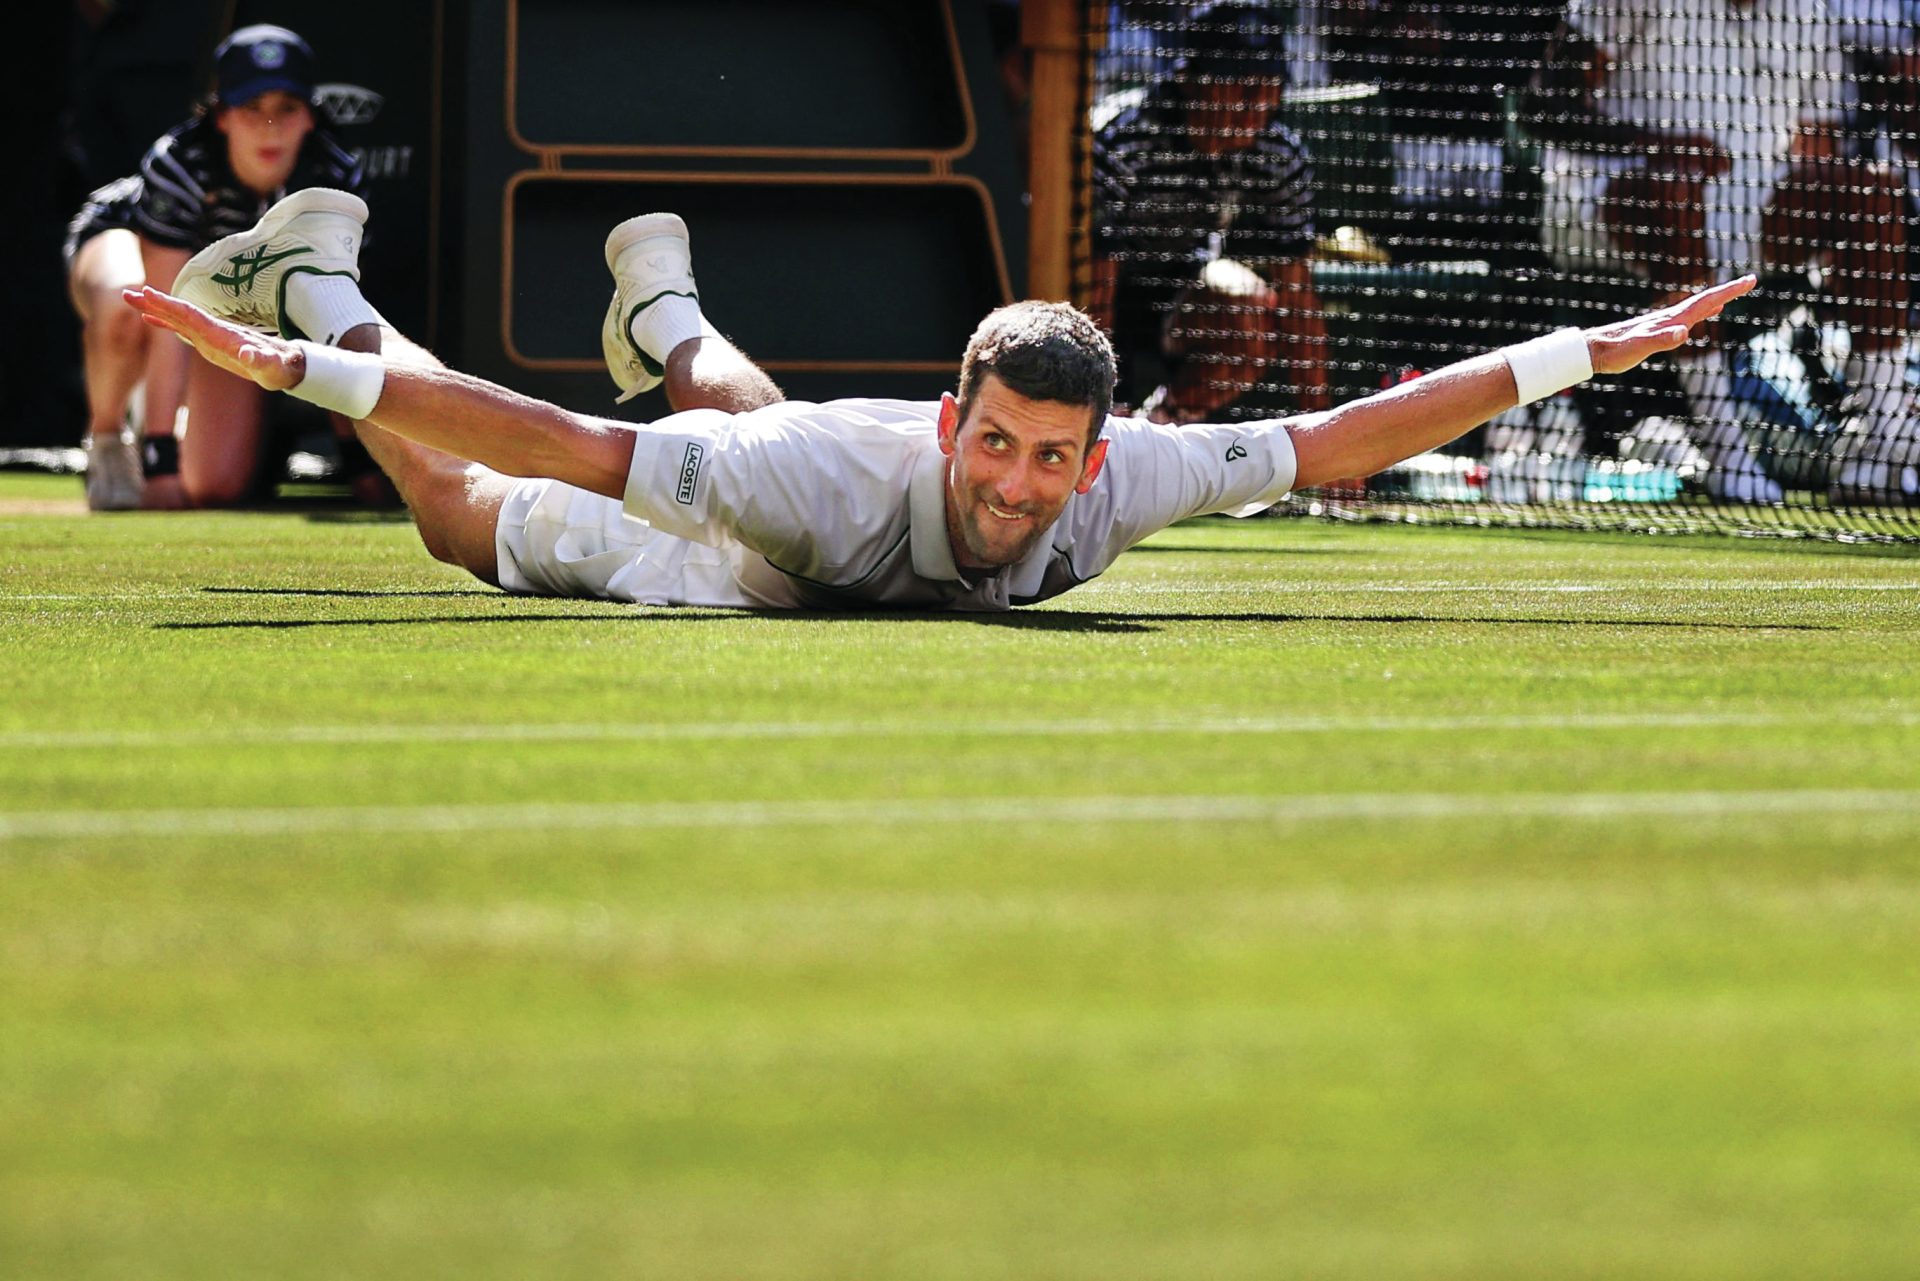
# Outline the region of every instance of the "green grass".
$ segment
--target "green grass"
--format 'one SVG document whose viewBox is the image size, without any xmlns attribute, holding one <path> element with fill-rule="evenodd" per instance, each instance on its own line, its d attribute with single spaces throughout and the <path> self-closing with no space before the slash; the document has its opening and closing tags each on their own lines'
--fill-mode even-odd
<svg viewBox="0 0 1920 1281">
<path fill-rule="evenodd" d="M 35 506 L 77 483 L 0 477 L 0 749 L 0 1276 L 12 1279 L 269 1277 L 1560 1278 L 1911 1277 L 1920 1255 L 1920 560 L 1798 545 L 1204 522 L 1165 532 L 1086 590 L 1008 618 L 750 616 L 506 598 L 426 559 L 407 524 L 269 515 L 84 518 Z"/>
</svg>

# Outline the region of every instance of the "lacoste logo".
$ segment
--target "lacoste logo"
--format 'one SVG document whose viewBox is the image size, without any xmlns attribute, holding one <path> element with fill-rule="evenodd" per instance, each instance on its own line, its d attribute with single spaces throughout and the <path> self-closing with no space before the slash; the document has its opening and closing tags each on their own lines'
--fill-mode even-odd
<svg viewBox="0 0 1920 1281">
<path fill-rule="evenodd" d="M 345 252 L 350 255 L 354 252 L 355 244 L 354 238 L 349 235 L 341 235 L 336 238 Z"/>
<path fill-rule="evenodd" d="M 1247 456 L 1247 451 L 1238 440 L 1230 444 L 1224 455 L 1226 461 L 1231 462 Z"/>
<path fill-rule="evenodd" d="M 692 505 L 700 464 L 703 457 L 703 450 L 700 444 L 691 441 L 687 446 L 682 463 L 676 496 L 677 501 L 683 505 Z"/>
<path fill-rule="evenodd" d="M 330 83 L 317 86 L 315 90 L 315 102 L 335 126 L 363 125 L 372 122 L 384 104 L 383 96 L 362 86 L 340 83 Z"/>
<path fill-rule="evenodd" d="M 653 271 L 665 273 L 669 266 L 669 261 L 666 255 L 655 255 L 647 260 L 647 264 Z"/>
<path fill-rule="evenodd" d="M 264 244 L 256 248 L 234 256 L 229 262 L 227 274 L 216 273 L 211 278 L 213 282 L 225 288 L 229 295 L 237 297 L 243 292 L 251 292 L 255 282 L 265 269 L 287 258 L 313 252 L 309 246 L 295 246 L 272 254 Z"/>
</svg>

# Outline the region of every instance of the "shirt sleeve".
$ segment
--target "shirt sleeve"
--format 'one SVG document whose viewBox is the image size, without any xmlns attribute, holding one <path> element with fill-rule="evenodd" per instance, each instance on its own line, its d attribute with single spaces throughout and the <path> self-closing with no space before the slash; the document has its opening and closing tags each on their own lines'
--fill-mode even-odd
<svg viewBox="0 0 1920 1281">
<path fill-rule="evenodd" d="M 207 243 L 205 232 L 207 192 L 180 156 L 177 133 L 162 136 L 148 151 L 141 164 L 143 191 L 133 217 L 135 229 L 158 245 L 196 250 Z"/>
<path fill-rule="evenodd" d="M 860 510 L 859 495 L 903 491 L 907 479 L 897 471 L 894 453 L 857 448 L 833 430 L 792 415 L 758 417 L 703 408 L 679 413 L 638 429 L 623 505 L 627 514 L 669 534 L 710 546 L 745 545 L 784 571 L 830 583 L 871 551 L 870 542 L 884 532 L 872 527 L 874 512 Z"/>
<path fill-rule="evenodd" d="M 1249 516 L 1272 505 L 1292 490 L 1297 466 L 1292 440 L 1283 419 L 1230 424 L 1161 425 L 1139 419 L 1109 420 L 1110 454 L 1096 486 L 1108 485 L 1112 505 L 1113 555 L 1154 532 L 1188 518 L 1213 512 Z"/>
</svg>

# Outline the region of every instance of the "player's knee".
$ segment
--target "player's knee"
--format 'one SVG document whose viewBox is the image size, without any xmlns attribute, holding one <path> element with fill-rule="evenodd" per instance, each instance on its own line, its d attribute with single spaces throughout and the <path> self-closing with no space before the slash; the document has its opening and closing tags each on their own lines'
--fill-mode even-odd
<svg viewBox="0 0 1920 1281">
<path fill-rule="evenodd" d="M 94 300 L 87 326 L 99 348 L 120 355 L 136 355 L 144 351 L 149 330 L 139 315 L 124 304 L 116 293 L 104 294 Z"/>
<path fill-rule="evenodd" d="M 494 530 L 497 517 L 496 505 L 486 483 L 491 474 L 479 468 L 423 468 L 409 475 L 400 487 L 411 512 L 424 549 L 436 560 L 466 570 L 482 581 L 497 586 L 498 576 Z"/>
<path fill-rule="evenodd" d="M 239 505 L 250 496 L 250 477 L 225 475 L 213 477 L 197 476 L 190 479 L 183 474 L 182 485 L 190 506 L 197 509 L 229 508 Z"/>
<path fill-rule="evenodd" d="M 417 528 L 426 551 L 437 561 L 465 570 L 483 583 L 493 586 L 499 586 L 497 555 L 490 543 L 484 547 L 469 539 L 464 540 L 451 534 L 432 519 L 417 520 Z"/>
<path fill-rule="evenodd" d="M 438 520 L 433 517 L 431 513 L 415 511 L 416 529 L 425 549 L 435 560 L 445 563 L 465 567 L 453 543 Z"/>
</svg>

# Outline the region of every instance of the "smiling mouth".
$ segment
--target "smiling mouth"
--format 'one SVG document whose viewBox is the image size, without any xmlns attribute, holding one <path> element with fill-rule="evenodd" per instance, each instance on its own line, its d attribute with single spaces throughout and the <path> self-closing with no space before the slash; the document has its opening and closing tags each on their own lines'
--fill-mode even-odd
<svg viewBox="0 0 1920 1281">
<path fill-rule="evenodd" d="M 1002 509 L 987 501 L 982 500 L 983 506 L 998 519 L 1005 521 L 1021 521 L 1027 518 L 1026 513 L 1015 512 Z"/>
</svg>

